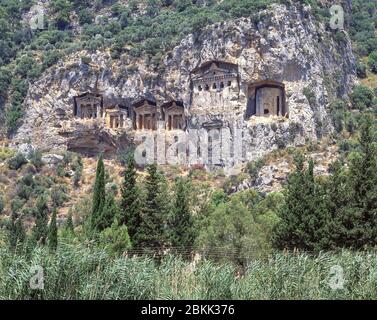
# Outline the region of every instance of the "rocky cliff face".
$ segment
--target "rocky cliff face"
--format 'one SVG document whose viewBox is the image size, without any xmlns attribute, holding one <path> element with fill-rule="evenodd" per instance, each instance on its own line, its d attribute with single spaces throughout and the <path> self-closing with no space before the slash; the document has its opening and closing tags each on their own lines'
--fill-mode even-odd
<svg viewBox="0 0 377 320">
<path fill-rule="evenodd" d="M 73 117 L 73 96 L 95 88 L 103 94 L 105 107 L 119 103 L 127 106 L 140 97 L 154 98 L 160 103 L 170 100 L 179 100 L 183 102 L 189 116 L 192 93 L 190 87 L 191 71 L 205 62 L 214 59 L 227 61 L 238 65 L 240 88 L 235 104 L 239 117 L 235 119 L 232 110 L 225 114 L 206 112 L 198 119 L 199 124 L 220 117 L 226 127 L 235 124 L 242 129 L 242 161 L 249 161 L 278 147 L 304 144 L 306 138 L 315 139 L 318 135 L 331 131 L 332 127 L 326 107 L 334 98 L 346 98 L 355 81 L 355 63 L 349 39 L 346 33 L 338 43 L 324 27 L 313 18 L 308 7 L 287 7 L 283 5 L 275 5 L 270 9 L 259 12 L 255 16 L 217 24 L 207 27 L 198 34 L 188 36 L 171 52 L 167 53 L 160 70 L 153 69 L 145 60 L 135 61 L 126 56 L 113 62 L 108 52 L 98 52 L 90 55 L 85 52 L 76 53 L 48 70 L 38 81 L 31 85 L 25 102 L 26 116 L 14 139 L 16 145 L 29 143 L 38 148 L 53 150 L 67 149 L 92 154 L 101 151 L 112 153 L 118 148 L 127 146 L 133 142 L 134 136 L 131 126 L 120 132 L 105 128 L 102 122 L 95 120 L 78 120 Z M 249 84 L 268 79 L 284 83 L 289 111 L 289 120 L 269 118 L 245 120 L 243 115 L 247 105 Z M 82 56 L 90 56 L 90 64 L 82 62 Z M 312 92 L 313 98 L 309 100 L 307 92 Z"/>
</svg>

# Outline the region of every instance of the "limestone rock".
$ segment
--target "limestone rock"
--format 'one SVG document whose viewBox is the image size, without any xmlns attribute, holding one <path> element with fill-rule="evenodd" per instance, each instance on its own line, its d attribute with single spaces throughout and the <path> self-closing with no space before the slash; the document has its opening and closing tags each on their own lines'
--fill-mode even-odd
<svg viewBox="0 0 377 320">
<path fill-rule="evenodd" d="M 310 7 L 275 5 L 270 9 L 263 10 L 251 18 L 245 18 L 214 24 L 203 29 L 199 34 L 186 36 L 164 59 L 162 71 L 155 70 L 144 60 L 135 61 L 125 55 L 119 60 L 112 61 L 109 52 L 90 53 L 85 51 L 74 53 L 46 71 L 40 79 L 31 85 L 24 103 L 25 117 L 14 139 L 19 145 L 29 139 L 34 147 L 56 150 L 70 150 L 92 155 L 101 152 L 114 155 L 119 148 L 126 148 L 134 143 L 135 133 L 130 122 L 122 132 L 114 131 L 95 121 L 81 122 L 73 118 L 73 97 L 87 91 L 97 90 L 103 95 L 105 107 L 120 103 L 128 107 L 139 97 L 153 98 L 159 103 L 174 100 L 182 101 L 189 116 L 189 121 L 200 127 L 205 123 L 221 121 L 222 125 L 232 133 L 237 126 L 242 129 L 242 136 L 233 139 L 234 148 L 241 151 L 240 159 L 223 159 L 224 166 L 246 163 L 279 148 L 304 145 L 307 138 L 316 140 L 319 129 L 324 133 L 333 131 L 327 107 L 334 98 L 346 98 L 356 80 L 355 62 L 349 38 L 342 42 L 336 42 L 329 31 L 311 15 Z M 222 60 L 238 65 L 240 87 L 225 110 L 207 110 L 204 105 L 200 116 L 190 115 L 190 106 L 192 97 L 191 82 L 191 71 L 209 60 Z M 284 83 L 290 119 L 255 117 L 245 120 L 244 116 L 247 106 L 249 85 L 262 80 L 272 80 Z M 311 105 L 303 92 L 307 86 L 314 93 L 315 103 Z M 81 60 L 81 56 L 90 56 L 92 63 L 86 64 Z"/>
<path fill-rule="evenodd" d="M 63 156 L 56 154 L 47 154 L 42 156 L 42 161 L 48 165 L 55 165 L 59 163 L 63 160 Z"/>
</svg>

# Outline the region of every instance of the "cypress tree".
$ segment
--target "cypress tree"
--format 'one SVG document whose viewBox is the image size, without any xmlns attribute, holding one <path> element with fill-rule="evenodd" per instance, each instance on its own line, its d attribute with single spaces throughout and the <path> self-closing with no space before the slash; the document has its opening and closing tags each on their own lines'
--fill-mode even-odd
<svg viewBox="0 0 377 320">
<path fill-rule="evenodd" d="M 146 195 L 144 205 L 142 211 L 142 221 L 135 237 L 136 241 L 135 246 L 141 246 L 151 248 L 155 251 L 164 246 L 166 242 L 165 223 L 166 225 L 166 208 L 165 206 L 167 199 L 162 197 L 162 188 L 166 186 L 161 175 L 157 170 L 157 166 L 154 164 L 147 166 L 148 175 L 145 182 Z"/>
<path fill-rule="evenodd" d="M 139 198 L 140 191 L 137 185 L 136 177 L 137 175 L 135 167 L 135 161 L 133 156 L 129 156 L 126 163 L 127 167 L 124 173 L 124 179 L 122 189 L 121 214 L 119 223 L 127 225 L 129 235 L 132 242 L 137 242 L 135 236 L 140 226 L 141 220 L 141 211 L 140 196 Z"/>
<path fill-rule="evenodd" d="M 363 118 L 360 128 L 359 141 L 360 150 L 352 155 L 349 167 L 349 172 L 350 204 L 348 220 L 348 237 L 350 245 L 355 248 L 361 248 L 367 246 L 376 245 L 377 233 L 377 160 L 374 119 L 369 114 Z"/>
<path fill-rule="evenodd" d="M 177 178 L 175 186 L 175 195 L 174 206 L 172 210 L 172 215 L 169 222 L 170 239 L 172 247 L 183 248 L 192 248 L 194 241 L 194 234 L 192 216 L 190 209 L 189 192 L 189 187 L 188 182 L 181 178 Z"/>
<path fill-rule="evenodd" d="M 22 218 L 19 212 L 22 206 L 22 205 L 21 201 L 17 198 L 16 198 L 12 201 L 11 206 L 12 211 L 11 214 L 11 219 L 9 231 L 9 245 L 11 249 L 11 250 L 15 250 L 19 244 L 23 243 L 26 237 L 26 235 L 22 222 Z"/>
<path fill-rule="evenodd" d="M 275 246 L 282 249 L 285 248 L 293 249 L 295 248 L 307 250 L 316 250 L 320 249 L 320 241 L 326 231 L 326 209 L 323 204 L 323 194 L 322 189 L 318 188 L 314 180 L 313 169 L 314 166 L 313 161 L 309 161 L 308 169 L 304 170 L 304 160 L 301 155 L 295 158 L 296 164 L 296 171 L 289 177 L 284 204 L 278 213 L 281 219 L 274 231 L 273 240 Z"/>
<path fill-rule="evenodd" d="M 103 230 L 112 226 L 114 219 L 118 214 L 119 209 L 117 203 L 116 203 L 113 195 L 109 194 L 106 198 L 105 201 L 101 214 L 98 218 L 98 221 L 96 226 L 99 231 L 103 231 Z"/>
<path fill-rule="evenodd" d="M 46 198 L 42 195 L 37 201 L 36 207 L 35 210 L 35 225 L 33 229 L 33 240 L 39 244 L 45 244 L 46 242 L 47 237 L 48 233 L 48 216 L 49 210 L 47 204 Z"/>
<path fill-rule="evenodd" d="M 335 249 L 341 247 L 345 247 L 349 246 L 349 228 L 352 228 L 353 214 L 352 210 L 350 210 L 350 193 L 351 193 L 347 179 L 347 173 L 343 164 L 339 160 L 330 166 L 331 174 L 325 183 L 325 203 L 328 214 L 328 219 L 326 224 L 327 232 L 327 242 L 324 246 L 324 249 Z"/>
<path fill-rule="evenodd" d="M 99 158 L 97 165 L 95 182 L 93 192 L 92 212 L 91 215 L 91 230 L 95 230 L 100 221 L 105 203 L 105 172 L 102 154 Z"/>
<path fill-rule="evenodd" d="M 56 250 L 57 248 L 58 243 L 57 224 L 56 220 L 57 216 L 57 210 L 58 209 L 54 208 L 48 230 L 48 245 L 51 250 Z"/>
<path fill-rule="evenodd" d="M 69 210 L 65 226 L 65 229 L 72 233 L 74 233 L 74 227 L 72 214 L 72 210 L 70 207 L 70 210 Z"/>
</svg>

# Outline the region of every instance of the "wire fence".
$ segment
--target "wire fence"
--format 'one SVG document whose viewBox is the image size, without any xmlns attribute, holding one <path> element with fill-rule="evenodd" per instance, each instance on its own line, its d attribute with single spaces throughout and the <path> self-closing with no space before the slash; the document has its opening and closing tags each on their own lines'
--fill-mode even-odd
<svg viewBox="0 0 377 320">
<path fill-rule="evenodd" d="M 160 258 L 162 257 L 171 255 L 175 256 L 179 256 L 193 260 L 207 259 L 224 260 L 222 259 L 236 260 L 266 259 L 275 255 L 279 254 L 287 257 L 300 255 L 315 256 L 338 254 L 342 251 L 342 249 L 336 250 L 320 251 L 296 249 L 272 250 L 262 250 L 258 248 L 250 248 L 235 250 L 233 248 L 217 246 L 212 246 L 210 247 L 143 247 L 130 249 L 124 252 L 124 256 L 144 256 Z M 377 254 L 377 250 L 376 249 L 372 250 L 359 251 L 363 253 Z"/>
</svg>

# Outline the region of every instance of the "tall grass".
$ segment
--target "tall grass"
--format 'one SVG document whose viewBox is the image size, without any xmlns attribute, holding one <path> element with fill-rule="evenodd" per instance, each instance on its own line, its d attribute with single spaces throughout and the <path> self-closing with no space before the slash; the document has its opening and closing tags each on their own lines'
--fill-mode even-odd
<svg viewBox="0 0 377 320">
<path fill-rule="evenodd" d="M 377 253 L 355 253 L 344 251 L 336 254 L 328 253 L 311 256 L 305 254 L 285 255 L 281 253 L 273 254 L 266 259 L 252 260 L 243 276 L 239 276 L 236 267 L 229 264 L 215 264 L 209 261 L 202 261 L 194 267 L 188 262 L 172 256 L 167 257 L 159 263 L 145 257 L 123 257 L 112 259 L 104 250 L 86 247 L 82 245 L 61 244 L 55 254 L 50 254 L 46 248 L 37 248 L 29 255 L 14 255 L 5 249 L 0 249 L 0 299 L 377 299 Z M 34 290 L 30 288 L 29 283 L 31 277 L 30 268 L 35 265 L 43 266 L 44 273 L 44 290 Z M 343 267 L 344 288 L 333 290 L 329 285 L 332 275 L 330 271 L 333 266 Z"/>
</svg>

